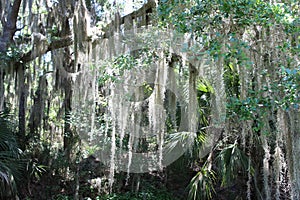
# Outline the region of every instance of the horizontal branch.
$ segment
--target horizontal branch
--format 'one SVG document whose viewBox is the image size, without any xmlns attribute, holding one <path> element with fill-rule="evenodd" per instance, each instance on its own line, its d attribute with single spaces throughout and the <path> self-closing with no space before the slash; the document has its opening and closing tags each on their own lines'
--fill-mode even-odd
<svg viewBox="0 0 300 200">
<path fill-rule="evenodd" d="M 124 29 L 132 29 L 133 27 L 133 21 L 140 17 L 146 17 L 146 15 L 148 15 L 153 12 L 153 10 L 156 6 L 156 4 L 154 0 L 148 0 L 142 7 L 128 14 L 121 17 L 118 12 L 115 16 L 115 19 L 113 20 L 109 23 L 103 28 L 104 34 L 103 38 L 108 38 L 114 35 L 114 33 L 120 31 L 120 29 L 121 25 L 125 25 Z M 140 26 L 143 25 L 148 25 L 146 19 L 143 20 L 145 21 L 141 23 Z M 131 27 L 126 27 L 129 26 Z"/>
<path fill-rule="evenodd" d="M 68 36 L 63 38 L 55 40 L 54 40 L 49 44 L 42 48 L 41 47 L 41 51 L 34 52 L 34 50 L 33 49 L 28 52 L 22 56 L 22 57 L 20 60 L 21 62 L 26 63 L 31 61 L 40 56 L 41 56 L 46 53 L 50 51 L 62 48 L 67 47 L 73 44 L 73 41 L 72 36 Z"/>
<path fill-rule="evenodd" d="M 67 47 L 73 44 L 73 40 L 72 36 L 68 36 L 57 40 L 54 40 L 49 44 L 45 42 L 45 43 L 41 45 L 46 45 L 37 51 L 34 48 L 25 54 L 24 54 L 20 60 L 21 62 L 25 63 L 29 62 L 42 55 L 50 51 L 61 48 Z M 124 19 L 128 18 L 131 20 L 133 20 L 146 14 L 150 9 L 154 8 L 156 4 L 154 0 L 150 0 L 139 9 L 129 14 L 122 17 L 117 18 L 107 25 L 104 29 L 105 33 L 103 38 L 105 38 L 113 35 L 113 32 L 118 31 L 115 29 L 120 29 L 115 27 L 120 25 L 126 23 L 125 21 L 127 21 Z"/>
</svg>

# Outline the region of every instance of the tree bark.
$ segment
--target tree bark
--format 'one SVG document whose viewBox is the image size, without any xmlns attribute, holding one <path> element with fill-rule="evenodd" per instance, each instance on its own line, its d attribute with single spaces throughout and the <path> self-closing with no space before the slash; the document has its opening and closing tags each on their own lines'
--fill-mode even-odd
<svg viewBox="0 0 300 200">
<path fill-rule="evenodd" d="M 40 76 L 38 83 L 38 87 L 35 93 L 34 102 L 32 106 L 29 123 L 29 126 L 30 134 L 32 134 L 32 136 L 36 136 L 39 138 L 40 136 L 38 131 L 41 127 L 42 125 L 42 121 L 44 117 L 44 112 L 46 105 L 46 101 L 45 97 L 49 94 L 47 94 L 47 90 L 48 86 L 46 78 L 44 74 L 43 76 Z"/>
<path fill-rule="evenodd" d="M 19 92 L 19 127 L 18 125 L 19 131 L 19 137 L 21 141 L 20 144 L 22 149 L 24 150 L 27 143 L 26 134 L 26 93 L 25 78 L 25 69 L 24 65 L 21 65 L 18 67 L 19 71 L 18 69 L 19 88 L 18 86 Z"/>
<path fill-rule="evenodd" d="M 0 52 L 6 52 L 6 51 L 8 47 L 13 41 L 13 37 L 15 33 L 17 30 L 16 24 L 19 11 L 21 2 L 23 0 L 15 0 L 13 3 L 13 4 L 9 13 L 8 14 L 6 19 L 2 18 L 1 20 L 3 29 L 2 35 L 0 39 Z"/>
<path fill-rule="evenodd" d="M 13 37 L 17 29 L 16 26 L 17 19 L 20 6 L 21 2 L 21 0 L 15 0 L 11 8 L 11 9 L 6 18 L 1 18 L 2 25 L 3 31 L 2 29 L 2 34 L 0 38 L 0 54 L 4 55 L 8 47 L 13 41 Z M 4 93 L 4 78 L 5 73 L 4 72 L 4 68 L 5 64 L 1 64 L 0 67 L 0 112 L 4 110 L 4 100 L 5 102 Z"/>
<path fill-rule="evenodd" d="M 2 69 L 0 65 L 0 113 L 4 111 L 4 74 L 3 67 Z"/>
<path fill-rule="evenodd" d="M 65 156 L 70 163 L 71 159 L 71 154 L 74 143 L 74 134 L 71 126 L 71 122 L 72 102 L 73 91 L 72 84 L 73 86 L 72 79 L 73 78 L 67 77 L 65 77 L 63 81 L 64 85 L 63 84 L 64 94 L 64 106 L 65 112 L 64 133 L 64 138 L 63 136 L 64 144 L 64 148 Z M 66 72 L 70 73 L 74 73 L 76 69 L 74 65 L 74 60 L 72 60 L 71 52 L 70 51 L 69 47 L 65 47 L 63 55 L 64 55 L 64 57 L 63 66 Z M 70 26 L 68 20 L 66 20 L 65 26 L 63 30 L 62 31 L 64 35 L 62 37 L 67 36 L 71 34 Z"/>
<path fill-rule="evenodd" d="M 65 116 L 64 135 L 64 149 L 67 160 L 70 161 L 71 155 L 72 144 L 73 138 L 73 133 L 71 127 L 70 120 L 71 122 L 71 117 L 70 117 L 72 110 L 71 103 L 72 105 L 72 93 L 73 95 L 72 86 L 72 80 L 68 79 L 66 79 L 64 83 L 64 89 L 65 97 L 64 102 L 65 112 Z M 67 67 L 68 70 L 66 71 L 70 72 L 72 68 L 73 67 L 69 64 Z"/>
<path fill-rule="evenodd" d="M 299 157 L 300 153 L 300 112 L 296 110 L 293 110 L 289 112 L 290 124 L 290 133 L 288 133 L 291 140 L 288 140 L 292 143 L 288 144 L 288 148 L 290 147 L 291 149 L 290 154 L 291 152 L 289 159 L 290 159 L 289 166 L 289 170 L 291 182 L 291 198 L 292 200 L 296 200 L 300 199 L 300 173 L 299 175 L 300 167 Z"/>
<path fill-rule="evenodd" d="M 50 51 L 62 48 L 67 47 L 73 44 L 73 40 L 71 35 L 68 35 L 66 36 L 56 40 L 54 40 L 49 44 L 44 44 L 46 45 L 43 49 L 42 51 L 39 51 L 35 53 L 33 53 L 33 50 L 32 50 L 27 53 L 23 55 L 20 61 L 24 63 L 30 62 L 31 61 L 40 56 L 41 56 Z"/>
</svg>

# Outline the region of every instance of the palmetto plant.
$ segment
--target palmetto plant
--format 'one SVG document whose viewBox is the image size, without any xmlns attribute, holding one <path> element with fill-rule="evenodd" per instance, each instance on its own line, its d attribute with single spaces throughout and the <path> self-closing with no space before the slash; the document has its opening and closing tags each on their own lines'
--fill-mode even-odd
<svg viewBox="0 0 300 200">
<path fill-rule="evenodd" d="M 17 182 L 21 179 L 22 175 L 23 167 L 24 165 L 20 157 L 22 152 L 18 147 L 16 139 L 14 132 L 13 123 L 9 120 L 9 115 L 5 113 L 0 113 L 0 199 L 4 199 L 17 193 Z"/>
<path fill-rule="evenodd" d="M 196 200 L 207 199 L 211 199 L 213 195 L 215 192 L 214 187 L 216 179 L 215 172 L 205 165 L 197 172 L 197 173 L 192 179 L 188 187 L 189 189 L 189 196 L 188 196 L 190 200 Z"/>
<path fill-rule="evenodd" d="M 245 173 L 248 169 L 252 174 L 253 170 L 251 166 L 249 169 L 249 159 L 245 153 L 240 149 L 237 142 L 232 143 L 234 144 L 229 144 L 222 148 L 217 157 L 217 161 L 219 162 L 219 171 L 221 178 L 222 176 L 222 181 L 221 183 L 223 186 L 228 185 L 234 180 L 236 179 L 238 174 L 243 172 Z"/>
<path fill-rule="evenodd" d="M 249 159 L 247 155 L 239 148 L 237 141 L 236 142 L 220 147 L 220 151 L 217 154 L 215 160 L 218 165 L 217 171 L 215 172 L 211 169 L 210 162 L 210 156 L 206 162 L 192 179 L 188 187 L 189 189 L 189 199 L 194 200 L 201 199 L 212 199 L 215 192 L 216 183 L 220 181 L 221 186 L 225 187 L 230 185 L 232 182 L 236 181 L 238 174 L 243 173 L 245 174 L 249 169 L 252 176 L 253 174 L 254 170 L 249 164 Z"/>
</svg>

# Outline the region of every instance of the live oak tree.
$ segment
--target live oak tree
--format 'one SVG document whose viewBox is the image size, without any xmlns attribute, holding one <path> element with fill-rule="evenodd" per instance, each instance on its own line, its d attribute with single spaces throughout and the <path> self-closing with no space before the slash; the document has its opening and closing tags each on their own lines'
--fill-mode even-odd
<svg viewBox="0 0 300 200">
<path fill-rule="evenodd" d="M 1 23 L 0 54 L 0 112 L 9 110 L 18 117 L 18 136 L 21 149 L 31 151 L 33 157 L 42 158 L 40 149 L 44 148 L 44 143 L 51 150 L 57 148 L 67 162 L 64 166 L 65 179 L 69 178 L 67 168 L 78 161 L 79 142 L 77 130 L 81 129 L 89 131 L 95 127 L 97 117 L 102 117 L 108 101 L 104 88 L 111 84 L 138 61 L 146 63 L 137 56 L 141 52 L 134 52 L 135 57 L 121 56 L 107 63 L 106 68 L 98 64 L 99 54 L 113 54 L 117 51 L 116 42 L 109 45 L 96 39 L 109 38 L 122 32 L 142 26 L 147 27 L 156 26 L 162 30 L 174 30 L 186 36 L 188 45 L 181 55 L 192 53 L 194 60 L 210 60 L 209 67 L 198 70 L 217 75 L 210 81 L 191 75 L 198 73 L 196 67 L 175 53 L 154 51 L 148 49 L 147 56 L 153 59 L 159 57 L 167 63 L 164 69 L 175 70 L 168 76 L 174 79 L 176 73 L 183 77 L 189 75 L 189 82 L 183 86 L 184 92 L 197 91 L 197 102 L 188 101 L 200 105 L 199 113 L 202 117 L 199 123 L 206 134 L 218 132 L 218 144 L 212 147 L 210 153 L 204 158 L 193 158 L 193 163 L 200 163 L 196 176 L 191 180 L 189 198 L 214 198 L 214 190 L 229 190 L 232 185 L 240 185 L 246 192 L 236 194 L 237 198 L 258 199 L 300 199 L 300 166 L 297 158 L 300 152 L 299 121 L 299 83 L 300 79 L 299 64 L 299 2 L 291 0 L 283 2 L 279 1 L 239 0 L 228 1 L 204 0 L 177 1 L 173 0 L 149 1 L 143 7 L 123 17 L 117 12 L 121 5 L 104 1 L 88 0 L 37 1 L 33 0 L 0 0 Z M 79 198 L 78 164 L 72 167 L 77 182 L 74 191 L 74 198 Z M 154 86 L 146 85 L 139 89 L 138 98 L 151 92 Z M 84 110 L 89 103 L 93 111 L 88 111 L 78 119 L 74 119 L 73 113 Z M 106 130 L 112 136 L 111 125 L 103 119 Z M 54 159 L 47 159 L 46 164 L 52 165 Z M 223 116 L 224 120 L 221 124 L 215 123 Z M 116 129 L 124 121 L 117 121 Z M 174 111 L 173 115 L 179 114 L 173 104 Z M 139 141 L 140 146 L 146 146 L 144 141 Z M 85 63 L 82 58 L 86 58 L 91 63 Z M 102 100 L 95 104 L 96 97 Z M 120 111 L 113 107 L 116 115 Z M 189 66 L 185 72 L 183 65 Z M 73 105 L 80 101 L 83 105 Z M 114 172 L 109 174 L 114 180 Z M 128 141 L 135 136 L 129 135 Z M 61 173 L 54 168 L 53 172 Z M 168 125 L 172 128 L 172 120 Z M 73 119 L 78 123 L 71 123 Z M 115 170 L 111 164 L 111 171 Z"/>
<path fill-rule="evenodd" d="M 223 1 L 178 1 L 166 0 L 159 6 L 158 11 L 163 26 L 171 27 L 181 32 L 193 34 L 198 40 L 199 45 L 206 49 L 206 54 L 211 56 L 220 63 L 219 70 L 224 69 L 224 77 L 227 100 L 227 126 L 224 140 L 228 143 L 232 142 L 232 146 L 223 146 L 218 154 L 222 164 L 218 169 L 223 178 L 222 185 L 232 178 L 236 171 L 235 167 L 239 165 L 247 171 L 247 195 L 243 198 L 252 199 L 298 199 L 300 194 L 299 179 L 299 163 L 297 159 L 299 152 L 299 90 L 299 35 L 299 1 L 259 1 L 245 0 Z M 240 151 L 236 147 L 243 150 L 248 156 L 248 161 L 243 163 L 235 163 L 234 160 L 244 160 L 234 154 Z M 206 177 L 202 174 L 203 179 L 199 178 L 200 182 Z M 252 166 L 255 171 L 253 175 Z M 193 193 L 194 198 L 197 193 Z"/>
<path fill-rule="evenodd" d="M 71 112 L 72 90 L 72 79 L 66 74 L 71 74 L 79 70 L 74 61 L 76 58 L 74 51 L 80 43 L 79 41 L 87 40 L 86 28 L 90 23 L 94 24 L 99 20 L 100 16 L 94 15 L 94 21 L 87 21 L 87 12 L 100 14 L 101 10 L 105 2 L 88 2 L 88 9 L 83 1 L 27 1 L 15 0 L 15 1 L 6 0 L 0 2 L 1 23 L 0 50 L 1 63 L 0 66 L 0 113 L 10 110 L 18 117 L 18 138 L 21 149 L 25 150 L 32 141 L 38 142 L 45 132 L 55 134 L 56 129 L 50 121 L 56 116 L 51 116 L 53 104 L 59 111 L 58 118 L 63 119 L 59 123 L 65 123 L 60 133 L 63 133 L 63 147 L 66 159 L 70 159 L 72 145 L 74 145 L 74 135 L 69 122 L 69 117 Z M 50 58 L 59 60 L 59 68 L 52 69 L 55 61 L 44 61 Z M 54 78 L 54 85 L 49 82 L 49 74 Z M 95 8 L 96 6 L 100 8 L 96 12 Z M 58 96 L 54 95 L 57 92 L 61 94 Z M 54 87 L 54 91 L 48 88 Z M 58 101 L 52 100 L 58 97 Z"/>
</svg>

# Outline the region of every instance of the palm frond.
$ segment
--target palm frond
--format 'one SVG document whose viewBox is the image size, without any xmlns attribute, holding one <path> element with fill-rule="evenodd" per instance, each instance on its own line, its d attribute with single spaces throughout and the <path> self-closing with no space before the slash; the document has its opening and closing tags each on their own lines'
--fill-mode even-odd
<svg viewBox="0 0 300 200">
<path fill-rule="evenodd" d="M 242 172 L 246 172 L 248 169 L 248 165 L 249 159 L 245 153 L 238 147 L 238 143 L 236 142 L 233 144 L 228 144 L 230 145 L 224 147 L 219 153 L 217 157 L 217 159 L 220 165 L 219 170 L 220 168 L 220 173 L 222 177 L 222 186 L 228 185 L 230 183 L 236 178 L 238 174 Z"/>
<path fill-rule="evenodd" d="M 21 158 L 22 151 L 18 148 L 15 133 L 14 135 L 13 125 L 9 119 L 8 114 L 4 113 L 0 113 L 0 183 L 1 187 L 0 188 L 0 199 L 7 198 L 8 193 L 9 194 L 13 195 L 17 193 L 17 180 L 21 180 L 22 174 L 24 167 L 24 163 Z"/>
<path fill-rule="evenodd" d="M 180 148 L 191 151 L 194 146 L 197 136 L 197 134 L 192 132 L 177 132 L 175 133 L 169 134 L 166 142 L 165 151 L 168 153 L 172 151 L 176 148 Z"/>
<path fill-rule="evenodd" d="M 200 170 L 192 179 L 188 187 L 189 189 L 189 193 L 188 198 L 191 200 L 197 200 L 212 199 L 213 195 L 214 192 L 215 194 L 214 185 L 216 179 L 215 172 L 212 170 L 207 168 L 205 164 Z"/>
</svg>

